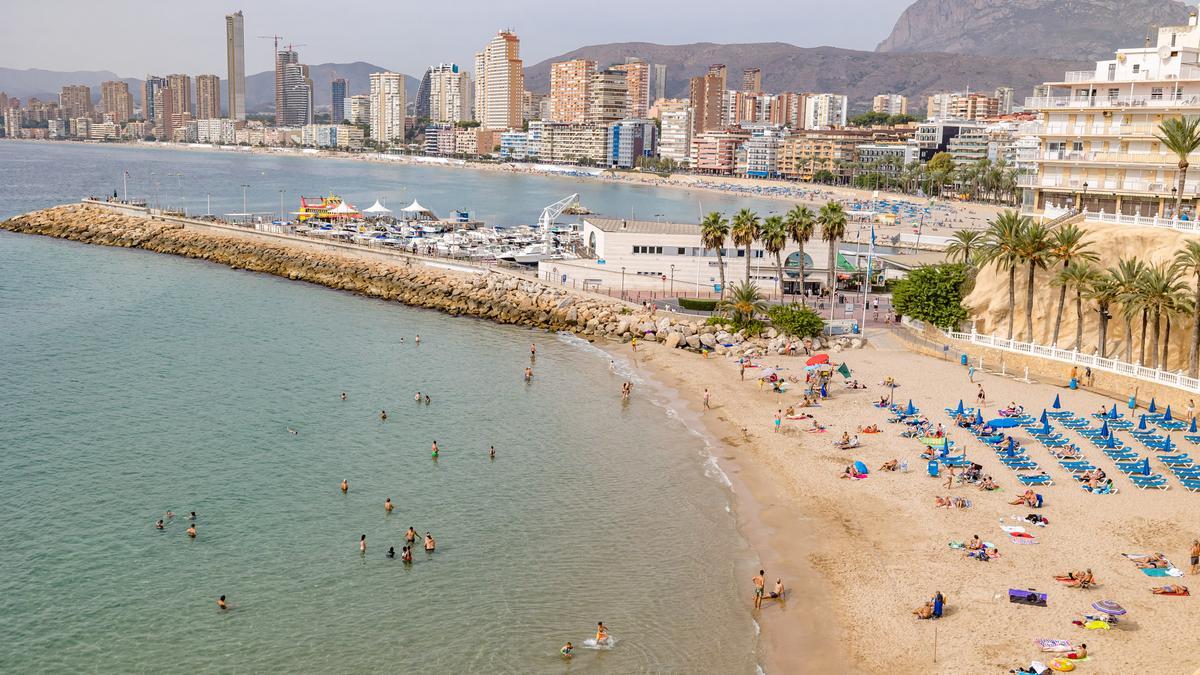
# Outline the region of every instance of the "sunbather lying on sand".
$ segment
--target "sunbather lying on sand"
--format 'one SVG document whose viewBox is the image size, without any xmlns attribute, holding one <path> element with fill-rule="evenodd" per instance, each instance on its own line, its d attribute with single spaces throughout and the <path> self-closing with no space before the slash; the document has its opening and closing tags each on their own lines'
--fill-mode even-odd
<svg viewBox="0 0 1200 675">
<path fill-rule="evenodd" d="M 1012 505 L 1019 505 L 1036 506 L 1036 493 L 1032 490 L 1026 490 L 1021 496 L 1008 503 Z"/>
<path fill-rule="evenodd" d="M 1170 567 L 1170 563 L 1161 553 L 1156 553 L 1141 561 L 1135 561 L 1135 565 L 1141 569 L 1146 569 L 1165 568 Z"/>
<path fill-rule="evenodd" d="M 1156 594 L 1177 595 L 1190 595 L 1190 592 L 1186 586 L 1175 584 L 1170 584 L 1151 588 L 1152 593 Z"/>
<path fill-rule="evenodd" d="M 933 615 L 933 602 L 926 602 L 920 607 L 912 612 L 912 614 L 916 615 L 918 619 L 932 619 Z"/>
<path fill-rule="evenodd" d="M 880 466 L 880 471 L 894 471 L 898 470 L 898 464 L 899 464 L 897 459 L 892 459 L 885 462 Z"/>
<path fill-rule="evenodd" d="M 890 387 L 893 386 L 898 386 L 894 378 L 889 376 L 879 384 L 882 386 Z"/>
<path fill-rule="evenodd" d="M 985 491 L 990 491 L 999 489 L 999 487 L 993 480 L 990 476 L 986 476 L 979 482 L 979 489 Z"/>
<path fill-rule="evenodd" d="M 1088 588 L 1095 583 L 1094 577 L 1090 568 L 1085 571 L 1076 571 L 1070 572 L 1064 575 L 1056 575 L 1055 579 L 1064 583 L 1068 586 L 1080 588 Z"/>
<path fill-rule="evenodd" d="M 856 429 L 860 433 L 871 434 L 882 433 L 876 424 L 873 424 L 868 426 L 860 426 Z"/>
<path fill-rule="evenodd" d="M 867 474 L 860 474 L 855 470 L 853 466 L 847 466 L 840 478 L 847 479 L 858 479 L 866 477 Z"/>
<path fill-rule="evenodd" d="M 881 408 L 886 408 L 888 405 L 888 396 L 881 396 L 880 400 L 876 405 Z"/>
<path fill-rule="evenodd" d="M 806 431 L 818 433 L 822 433 L 826 431 L 826 429 L 823 425 L 819 424 L 815 418 L 812 418 L 812 427 Z"/>
</svg>

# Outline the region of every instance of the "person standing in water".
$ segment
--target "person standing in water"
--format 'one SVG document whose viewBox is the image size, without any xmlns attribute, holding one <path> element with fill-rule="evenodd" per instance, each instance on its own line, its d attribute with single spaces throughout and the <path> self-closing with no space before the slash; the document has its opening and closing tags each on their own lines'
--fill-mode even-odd
<svg viewBox="0 0 1200 675">
<path fill-rule="evenodd" d="M 410 547 L 415 544 L 415 540 L 417 537 L 417 533 L 414 528 L 410 526 L 407 531 L 405 535 L 405 539 L 406 543 Z"/>
<path fill-rule="evenodd" d="M 346 494 L 348 491 L 348 481 L 344 478 L 340 485 L 340 489 L 343 494 Z"/>
<path fill-rule="evenodd" d="M 390 514 L 393 510 L 393 506 L 392 502 L 388 496 L 385 501 L 385 511 Z"/>
<path fill-rule="evenodd" d="M 187 535 L 191 538 L 196 538 L 197 534 L 196 528 L 194 523 L 190 524 L 187 530 Z"/>
<path fill-rule="evenodd" d="M 422 395 L 420 391 L 416 391 L 414 398 L 415 402 L 416 402 L 420 403 L 422 399 Z"/>
<path fill-rule="evenodd" d="M 493 460 L 495 459 L 496 453 L 494 446 L 490 446 L 489 449 L 489 458 Z"/>
<path fill-rule="evenodd" d="M 362 534 L 360 537 L 359 547 L 360 549 L 360 553 L 365 553 L 367 548 L 366 535 Z"/>
<path fill-rule="evenodd" d="M 424 397 L 424 401 L 425 405 L 429 405 L 431 403 L 431 399 L 429 395 L 425 393 Z"/>
<path fill-rule="evenodd" d="M 165 527 L 163 519 L 159 519 L 156 524 L 155 526 L 157 530 L 163 530 Z"/>
<path fill-rule="evenodd" d="M 568 641 L 560 650 L 561 657 L 562 656 L 569 659 L 572 655 L 573 647 L 572 643 Z"/>
<path fill-rule="evenodd" d="M 536 359 L 536 352 L 537 354 L 536 344 L 531 342 L 530 349 L 530 353 L 531 361 Z"/>
<path fill-rule="evenodd" d="M 395 554 L 394 547 L 389 547 L 388 552 L 387 550 L 386 557 L 389 558 L 394 558 Z"/>
<path fill-rule="evenodd" d="M 402 562 L 410 565 L 413 561 L 412 550 L 411 546 L 404 546 L 402 552 Z"/>
<path fill-rule="evenodd" d="M 385 421 L 389 418 L 385 410 L 381 410 L 380 415 L 380 416 L 381 421 Z"/>
<path fill-rule="evenodd" d="M 431 450 L 431 454 L 434 459 L 437 459 L 439 455 L 439 448 L 435 439 L 432 444 Z"/>
<path fill-rule="evenodd" d="M 425 536 L 424 543 L 424 548 L 426 552 L 430 553 L 435 552 L 436 548 L 436 544 L 434 539 L 428 531 Z"/>
<path fill-rule="evenodd" d="M 418 333 L 415 337 L 415 342 L 418 346 L 421 342 L 421 338 L 419 334 Z"/>
<path fill-rule="evenodd" d="M 760 570 L 758 574 L 751 579 L 754 587 L 754 609 L 761 609 L 765 588 L 765 570 Z"/>
<path fill-rule="evenodd" d="M 526 367 L 524 371 L 524 379 L 526 383 L 530 382 L 533 375 L 532 368 Z"/>
<path fill-rule="evenodd" d="M 226 601 L 226 595 L 220 595 L 217 601 L 217 605 L 220 610 L 228 610 L 229 607 Z"/>
<path fill-rule="evenodd" d="M 343 401 L 347 400 L 347 396 L 346 392 L 342 392 L 341 395 L 341 400 Z"/>
<path fill-rule="evenodd" d="M 610 636 L 607 629 L 601 620 L 597 626 L 597 630 L 595 640 L 597 644 L 601 644 L 609 640 Z"/>
</svg>

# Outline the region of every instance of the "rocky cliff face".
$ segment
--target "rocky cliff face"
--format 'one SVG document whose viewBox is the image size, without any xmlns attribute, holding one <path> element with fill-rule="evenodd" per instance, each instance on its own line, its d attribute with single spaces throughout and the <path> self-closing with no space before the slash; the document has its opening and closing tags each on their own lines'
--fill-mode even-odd
<svg viewBox="0 0 1200 675">
<path fill-rule="evenodd" d="M 1146 35 L 1155 36 L 1152 26 L 1186 24 L 1188 4 L 1174 0 L 917 0 L 901 15 L 892 32 L 877 48 L 877 52 L 944 52 L 1017 58 L 1039 57 L 1072 60 L 1094 60 L 1111 58 L 1116 49 L 1141 46 Z"/>
<path fill-rule="evenodd" d="M 368 261 L 349 254 L 318 253 L 296 246 L 184 228 L 180 225 L 119 214 L 97 205 L 67 205 L 39 211 L 0 222 L 0 228 L 21 233 L 44 235 L 92 244 L 140 249 L 199 259 L 426 308 L 503 323 L 576 333 L 582 336 L 626 341 L 635 336 L 647 342 L 661 342 L 668 347 L 742 355 L 805 353 L 796 339 L 778 335 L 771 328 L 761 336 L 730 332 L 729 326 L 721 327 L 640 312 L 624 304 L 501 273 L 467 274 L 405 263 L 404 257 L 393 263 Z M 863 344 L 858 340 L 834 344 L 834 349 Z"/>
</svg>

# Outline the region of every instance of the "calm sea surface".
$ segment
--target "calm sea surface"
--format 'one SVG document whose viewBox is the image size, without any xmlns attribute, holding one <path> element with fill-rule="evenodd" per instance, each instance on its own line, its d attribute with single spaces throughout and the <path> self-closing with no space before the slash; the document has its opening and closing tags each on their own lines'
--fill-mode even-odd
<svg viewBox="0 0 1200 675">
<path fill-rule="evenodd" d="M 735 566 L 750 557 L 726 509 L 730 497 L 709 466 L 706 445 L 665 410 L 668 399 L 645 382 L 624 405 L 607 357 L 580 341 L 433 313 L 180 258 L 0 232 L 0 672 L 502 672 L 507 673 L 754 672 L 754 626 L 736 591 L 744 583 Z M 437 209 L 465 204 L 508 223 L 529 220 L 557 194 L 586 189 L 585 203 L 686 210 L 686 199 L 632 187 L 356 163 L 31 143 L 0 143 L 0 207 L 8 215 L 109 190 L 121 173 L 178 172 L 189 202 L 210 189 L 230 206 L 237 185 L 265 173 L 273 183 L 333 188 L 358 201 L 416 196 Z M 410 525 L 437 538 L 439 551 L 408 566 L 384 556 Z M 611 627 L 617 646 L 603 651 L 581 648 L 599 619 Z M 533 384 L 521 381 L 531 340 L 539 344 Z M 570 663 L 556 655 L 568 639 L 580 647 Z M 186 513 L 195 510 L 199 537 L 188 539 Z M 153 525 L 168 509 L 178 514 L 161 532 Z M 235 609 L 220 613 L 214 599 L 223 593 Z M 413 403 L 416 390 L 431 394 L 431 405 Z M 263 187 L 261 208 L 278 198 Z M 429 455 L 433 439 L 442 449 L 436 463 Z M 367 534 L 367 553 L 358 553 L 359 535 Z"/>
</svg>

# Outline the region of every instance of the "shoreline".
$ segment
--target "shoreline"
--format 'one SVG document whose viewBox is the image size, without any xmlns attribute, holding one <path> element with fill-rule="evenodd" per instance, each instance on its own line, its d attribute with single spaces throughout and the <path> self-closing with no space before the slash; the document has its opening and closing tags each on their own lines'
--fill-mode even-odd
<svg viewBox="0 0 1200 675">
<path fill-rule="evenodd" d="M 410 167 L 468 170 L 509 175 L 524 175 L 580 181 L 597 181 L 652 189 L 661 188 L 698 192 L 736 198 L 758 199 L 818 206 L 830 200 L 844 203 L 872 201 L 874 191 L 846 186 L 827 185 L 807 182 L 719 175 L 675 174 L 665 177 L 650 173 L 603 170 L 597 175 L 585 175 L 571 170 L 590 171 L 598 168 L 561 165 L 562 171 L 539 171 L 532 167 L 550 165 L 520 162 L 490 163 L 449 158 L 375 153 L 357 153 L 324 149 L 308 152 L 300 148 L 280 148 L 245 146 L 196 145 L 139 141 L 131 143 L 80 143 L 107 148 L 151 149 L 160 151 L 218 153 L 321 160 L 338 160 Z M 960 226 L 985 227 L 987 221 L 1004 209 L 1014 207 L 939 199 L 937 207 L 942 212 L 933 214 L 924 225 L 924 234 L 937 236 L 943 230 L 952 231 Z M 895 192 L 879 191 L 879 199 L 919 206 L 928 203 L 928 198 Z M 900 221 L 895 224 L 877 224 L 880 234 L 915 230 L 913 223 Z M 74 141 L 22 140 L 13 142 L 28 143 L 79 143 Z"/>
</svg>

